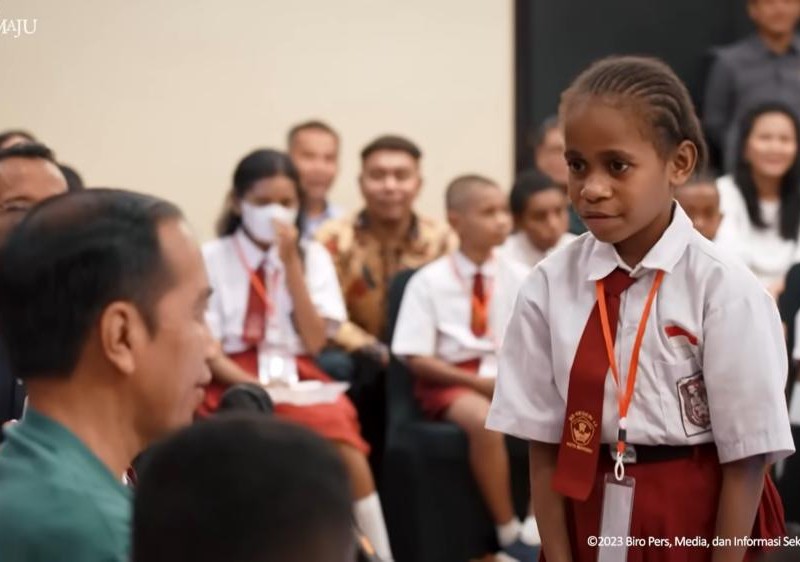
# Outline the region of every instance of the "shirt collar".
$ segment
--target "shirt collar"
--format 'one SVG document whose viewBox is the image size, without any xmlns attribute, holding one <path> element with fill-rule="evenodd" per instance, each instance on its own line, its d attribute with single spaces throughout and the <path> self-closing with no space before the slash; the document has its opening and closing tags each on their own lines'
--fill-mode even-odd
<svg viewBox="0 0 800 562">
<path fill-rule="evenodd" d="M 457 251 L 452 254 L 453 264 L 457 269 L 460 276 L 465 279 L 469 280 L 473 279 L 476 273 L 480 272 L 484 277 L 493 278 L 496 272 L 496 260 L 493 255 L 479 267 L 475 263 L 465 256 L 462 252 Z"/>
<path fill-rule="evenodd" d="M 630 273 L 632 277 L 640 277 L 650 270 L 662 270 L 669 274 L 685 252 L 694 230 L 691 221 L 681 207 L 674 201 L 673 216 L 669 225 L 661 237 L 645 256 L 637 266 L 632 269 L 620 258 L 613 244 L 605 243 L 593 238 L 594 243 L 590 250 L 588 262 L 588 280 L 595 281 L 604 278 L 618 267 Z"/>
<path fill-rule="evenodd" d="M 759 35 L 755 34 L 753 37 L 753 44 L 758 51 L 763 55 L 773 57 L 780 57 L 790 53 L 796 54 L 800 53 L 800 37 L 796 33 L 793 37 L 786 52 L 781 54 L 776 53 L 768 48 L 767 45 Z"/>
<path fill-rule="evenodd" d="M 246 235 L 241 227 L 234 234 L 235 242 L 241 249 L 249 269 L 255 269 L 265 262 L 269 268 L 281 267 L 281 262 L 279 258 L 276 245 L 274 244 L 265 252 L 259 247 Z"/>
</svg>

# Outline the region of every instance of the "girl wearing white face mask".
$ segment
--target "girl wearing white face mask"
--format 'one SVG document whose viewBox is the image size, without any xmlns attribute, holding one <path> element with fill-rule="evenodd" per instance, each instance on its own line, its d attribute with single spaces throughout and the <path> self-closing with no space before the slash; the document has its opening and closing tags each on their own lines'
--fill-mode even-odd
<svg viewBox="0 0 800 562">
<path fill-rule="evenodd" d="M 202 248 L 213 293 L 206 316 L 212 332 L 220 342 L 221 352 L 210 364 L 214 379 L 200 414 L 215 411 L 225 386 L 257 379 L 267 386 L 311 380 L 329 382 L 330 378 L 318 368 L 313 359 L 346 318 L 346 311 L 333 263 L 326 249 L 313 240 L 299 241 L 301 197 L 297 172 L 286 154 L 272 150 L 257 150 L 244 158 L 236 168 L 228 205 L 218 224 L 219 238 Z M 341 395 L 333 401 L 300 406 L 284 403 L 277 403 L 274 414 L 310 428 L 333 442 L 339 450 L 351 476 L 355 500 L 354 513 L 358 524 L 385 560 L 391 557 L 380 504 L 367 460 L 368 446 L 361 436 L 356 410 L 346 396 Z"/>
</svg>

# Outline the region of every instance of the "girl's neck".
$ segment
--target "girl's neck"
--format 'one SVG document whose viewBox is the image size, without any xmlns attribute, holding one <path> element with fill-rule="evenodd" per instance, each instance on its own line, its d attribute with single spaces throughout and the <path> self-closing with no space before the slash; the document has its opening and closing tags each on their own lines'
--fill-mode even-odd
<svg viewBox="0 0 800 562">
<path fill-rule="evenodd" d="M 756 189 L 758 199 L 765 201 L 770 201 L 779 200 L 780 196 L 781 182 L 781 178 L 776 178 L 759 174 L 753 170 L 753 179 Z"/>
<path fill-rule="evenodd" d="M 627 239 L 615 244 L 616 251 L 625 264 L 632 268 L 636 267 L 661 238 L 672 220 L 673 208 L 671 205 L 667 210 L 659 215 L 647 226 Z"/>
<path fill-rule="evenodd" d="M 489 260 L 492 254 L 492 248 L 483 248 L 462 243 L 459 249 L 461 253 L 477 266 L 480 266 Z"/>
</svg>

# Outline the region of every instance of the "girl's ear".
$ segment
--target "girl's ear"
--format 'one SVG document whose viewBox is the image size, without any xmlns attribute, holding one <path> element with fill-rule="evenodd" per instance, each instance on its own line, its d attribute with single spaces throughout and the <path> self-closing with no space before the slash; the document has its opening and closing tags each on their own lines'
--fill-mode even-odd
<svg viewBox="0 0 800 562">
<path fill-rule="evenodd" d="M 685 184 L 695 171 L 698 159 L 698 151 L 696 145 L 692 142 L 688 140 L 684 140 L 674 151 L 669 165 L 669 176 L 670 185 L 674 187 Z"/>
</svg>

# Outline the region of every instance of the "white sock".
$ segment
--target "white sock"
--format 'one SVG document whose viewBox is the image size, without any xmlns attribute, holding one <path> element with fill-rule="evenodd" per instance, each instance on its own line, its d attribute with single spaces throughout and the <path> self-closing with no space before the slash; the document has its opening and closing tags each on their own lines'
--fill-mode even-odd
<svg viewBox="0 0 800 562">
<path fill-rule="evenodd" d="M 522 524 L 522 528 L 520 533 L 520 537 L 523 542 L 529 545 L 540 545 L 541 541 L 536 520 L 533 515 L 528 515 Z"/>
<path fill-rule="evenodd" d="M 502 548 L 504 548 L 510 545 L 519 539 L 521 528 L 521 523 L 517 518 L 513 518 L 509 522 L 496 526 L 498 542 Z"/>
<path fill-rule="evenodd" d="M 368 496 L 356 501 L 354 505 L 354 512 L 356 523 L 375 549 L 376 553 L 383 561 L 390 562 L 393 560 L 388 536 L 379 497 L 377 493 L 373 493 Z"/>
</svg>

